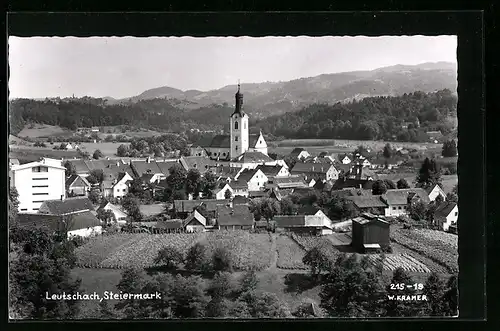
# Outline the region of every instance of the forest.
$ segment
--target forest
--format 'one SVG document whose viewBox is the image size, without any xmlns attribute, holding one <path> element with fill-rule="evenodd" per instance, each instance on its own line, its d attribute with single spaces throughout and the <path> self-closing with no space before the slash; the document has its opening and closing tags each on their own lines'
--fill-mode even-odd
<svg viewBox="0 0 500 331">
<path fill-rule="evenodd" d="M 416 92 L 395 97 L 371 97 L 346 103 L 326 104 L 312 104 L 297 112 L 289 112 L 283 115 L 268 117 L 264 119 L 251 121 L 252 131 L 262 130 L 265 134 L 290 139 L 310 139 L 314 138 L 339 139 L 410 141 L 415 142 L 429 141 L 425 131 L 440 131 L 445 135 L 452 133 L 456 126 L 453 119 L 456 119 L 457 99 L 450 90 L 446 89 L 431 93 Z M 188 133 L 191 129 L 220 131 L 227 127 L 229 117 L 233 110 L 229 105 L 212 105 L 190 110 L 178 108 L 169 99 L 159 99 L 142 100 L 135 103 L 107 105 L 105 99 L 82 98 L 34 100 L 28 99 L 17 99 L 10 102 L 10 111 L 11 133 L 15 135 L 27 124 L 34 123 L 53 125 L 74 130 L 78 127 L 107 126 L 127 125 L 165 132 Z"/>
</svg>

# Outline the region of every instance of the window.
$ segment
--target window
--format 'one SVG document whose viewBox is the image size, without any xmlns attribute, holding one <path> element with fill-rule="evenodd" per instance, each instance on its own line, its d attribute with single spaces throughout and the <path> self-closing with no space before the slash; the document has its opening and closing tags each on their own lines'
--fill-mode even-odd
<svg viewBox="0 0 500 331">
<path fill-rule="evenodd" d="M 34 193 L 31 195 L 49 195 L 49 193 Z"/>
<path fill-rule="evenodd" d="M 32 178 L 32 180 L 48 180 L 48 178 Z"/>
<path fill-rule="evenodd" d="M 455 216 L 458 216 L 458 212 L 455 212 Z"/>
<path fill-rule="evenodd" d="M 221 154 L 224 156 L 226 156 L 226 153 Z"/>
<path fill-rule="evenodd" d="M 397 208 L 400 210 L 403 208 L 400 206 Z"/>
<path fill-rule="evenodd" d="M 27 211 L 27 208 L 22 208 L 21 211 Z"/>
<path fill-rule="evenodd" d="M 246 129 L 246 122 L 243 122 L 243 128 Z"/>
<path fill-rule="evenodd" d="M 32 172 L 48 172 L 48 167 L 42 166 L 37 166 L 39 167 L 34 167 L 32 168 Z"/>
<path fill-rule="evenodd" d="M 33 211 L 38 211 L 40 209 L 38 208 L 33 208 Z"/>
<path fill-rule="evenodd" d="M 238 139 L 238 136 L 235 136 L 235 140 L 237 143 Z"/>
<path fill-rule="evenodd" d="M 48 185 L 33 185 L 32 188 L 48 188 Z"/>
<path fill-rule="evenodd" d="M 393 209 L 394 210 L 396 210 L 398 208 L 394 206 Z"/>
<path fill-rule="evenodd" d="M 42 203 L 45 201 L 32 201 L 32 203 Z"/>
<path fill-rule="evenodd" d="M 236 121 L 234 125 L 234 128 L 235 130 L 238 129 L 238 122 Z"/>
<path fill-rule="evenodd" d="M 236 146 L 235 148 L 236 152 L 238 150 L 238 146 Z"/>
</svg>

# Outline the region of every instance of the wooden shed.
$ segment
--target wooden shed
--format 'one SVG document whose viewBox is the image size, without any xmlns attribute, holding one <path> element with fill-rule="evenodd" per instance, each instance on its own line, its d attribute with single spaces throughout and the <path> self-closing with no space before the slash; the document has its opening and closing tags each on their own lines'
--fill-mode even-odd
<svg viewBox="0 0 500 331">
<path fill-rule="evenodd" d="M 381 217 L 369 213 L 365 213 L 358 217 L 352 220 L 352 245 L 359 253 L 365 253 L 389 247 L 390 243 L 390 224 Z"/>
</svg>

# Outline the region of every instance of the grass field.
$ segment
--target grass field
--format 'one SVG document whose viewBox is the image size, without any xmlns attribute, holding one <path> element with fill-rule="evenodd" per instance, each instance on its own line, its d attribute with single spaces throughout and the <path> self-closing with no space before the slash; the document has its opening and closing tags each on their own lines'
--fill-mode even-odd
<svg viewBox="0 0 500 331">
<path fill-rule="evenodd" d="M 70 136 L 74 133 L 67 129 L 62 128 L 58 126 L 54 126 L 42 124 L 34 124 L 32 128 L 27 125 L 19 132 L 17 136 L 23 138 L 23 137 L 36 138 L 41 138 L 61 136 Z"/>
<path fill-rule="evenodd" d="M 396 173 L 394 174 L 378 174 L 378 179 L 388 179 L 396 182 L 403 177 L 408 183 L 411 187 L 415 187 L 414 182 L 416 178 L 416 173 Z M 441 178 L 442 180 L 443 190 L 446 194 L 453 190 L 454 186 L 458 184 L 458 175 L 442 175 Z"/>
<path fill-rule="evenodd" d="M 100 127 L 100 131 L 99 136 L 102 139 L 106 138 L 109 134 L 116 135 L 125 135 L 131 137 L 145 138 L 157 136 L 162 134 L 163 133 L 157 131 L 145 129 L 141 129 L 140 131 L 134 131 L 128 130 L 123 132 L 119 126 L 103 126 L 105 127 Z"/>
<path fill-rule="evenodd" d="M 24 163 L 36 161 L 43 157 L 58 159 L 64 158 L 65 159 L 71 159 L 79 156 L 76 151 L 67 151 L 55 150 L 48 148 L 26 147 L 11 147 L 9 154 L 9 158 L 14 158 L 19 159 L 20 163 Z"/>
<path fill-rule="evenodd" d="M 129 143 L 124 143 L 116 142 L 118 143 L 108 142 L 101 142 L 99 143 L 84 143 L 80 144 L 80 148 L 85 151 L 89 152 L 91 155 L 95 150 L 99 149 L 102 152 L 105 157 L 115 157 L 116 155 L 117 149 L 121 144 L 129 146 Z"/>
</svg>

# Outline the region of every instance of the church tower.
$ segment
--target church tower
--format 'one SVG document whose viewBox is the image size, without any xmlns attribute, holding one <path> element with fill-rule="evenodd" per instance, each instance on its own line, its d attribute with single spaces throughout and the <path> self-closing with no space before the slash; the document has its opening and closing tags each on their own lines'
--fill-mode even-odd
<svg viewBox="0 0 500 331">
<path fill-rule="evenodd" d="M 249 146 L 249 130 L 248 115 L 242 110 L 243 102 L 243 95 L 240 91 L 240 85 L 238 82 L 238 89 L 235 95 L 235 100 L 236 102 L 234 111 L 230 117 L 230 158 L 232 159 L 244 153 L 248 150 Z"/>
</svg>

